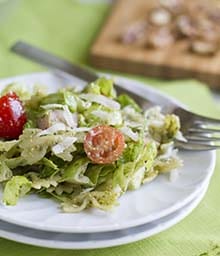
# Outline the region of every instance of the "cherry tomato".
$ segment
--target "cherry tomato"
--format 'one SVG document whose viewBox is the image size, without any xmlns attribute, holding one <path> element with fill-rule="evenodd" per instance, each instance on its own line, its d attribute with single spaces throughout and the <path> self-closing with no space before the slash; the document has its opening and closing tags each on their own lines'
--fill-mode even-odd
<svg viewBox="0 0 220 256">
<path fill-rule="evenodd" d="M 99 164 L 109 164 L 115 162 L 119 157 L 122 153 L 125 147 L 124 137 L 122 133 L 117 129 L 106 125 L 101 125 L 92 129 L 86 136 L 84 140 L 84 149 L 88 157 L 88 158 L 92 160 L 92 162 Z"/>
<path fill-rule="evenodd" d="M 10 92 L 0 98 L 0 136 L 1 138 L 10 139 L 17 139 L 22 132 L 23 131 L 23 127 L 27 120 L 23 105 L 19 98 L 14 92 Z"/>
</svg>

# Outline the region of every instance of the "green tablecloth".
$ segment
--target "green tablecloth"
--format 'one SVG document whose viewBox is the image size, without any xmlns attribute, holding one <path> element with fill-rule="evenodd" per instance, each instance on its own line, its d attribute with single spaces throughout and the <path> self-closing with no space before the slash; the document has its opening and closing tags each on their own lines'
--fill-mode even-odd
<svg viewBox="0 0 220 256">
<path fill-rule="evenodd" d="M 60 55 L 71 61 L 87 64 L 87 59 L 89 48 L 99 29 L 108 11 L 108 6 L 104 4 L 79 3 L 73 0 L 23 0 L 16 12 L 3 22 L 0 23 L 0 76 L 3 77 L 9 76 L 42 70 L 41 68 L 9 53 L 7 49 L 14 42 L 19 39 L 23 39 Z M 78 250 L 64 250 L 48 249 L 20 244 L 10 241 L 4 239 L 0 239 L 0 255 L 9 256 L 79 256 L 123 256 L 127 255 L 132 256 L 141 256 L 145 255 L 154 256 L 179 256 L 220 255 L 220 202 L 219 198 L 220 176 L 220 160 L 218 157 L 216 170 L 208 191 L 204 199 L 197 209 L 189 216 L 180 223 L 166 231 L 145 240 L 128 245 L 105 249 L 80 251 Z M 142 78 L 143 81 L 150 82 L 155 86 L 187 104 L 195 111 L 212 116 L 219 117 L 220 109 L 212 100 L 209 90 L 204 86 L 198 82 L 194 81 L 162 82 Z"/>
</svg>

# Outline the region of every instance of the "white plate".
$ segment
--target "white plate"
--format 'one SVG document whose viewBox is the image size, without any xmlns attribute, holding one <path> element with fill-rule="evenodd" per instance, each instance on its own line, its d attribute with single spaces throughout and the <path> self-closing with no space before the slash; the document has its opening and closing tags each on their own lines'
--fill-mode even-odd
<svg viewBox="0 0 220 256">
<path fill-rule="evenodd" d="M 135 227 L 118 231 L 114 231 L 102 233 L 91 233 L 84 234 L 74 233 L 76 234 L 59 233 L 43 231 L 38 231 L 33 229 L 21 227 L 16 225 L 0 221 L 0 237 L 15 241 L 22 243 L 38 246 L 51 248 L 70 249 L 87 249 L 102 248 L 116 246 L 133 242 L 144 239 L 159 233 L 169 228 L 179 222 L 184 218 L 191 213 L 194 208 L 198 205 L 203 198 L 208 187 L 208 182 L 200 191 L 199 195 L 193 200 L 184 207 L 177 211 L 156 221 L 150 223 Z"/>
<path fill-rule="evenodd" d="M 170 182 L 167 176 L 161 175 L 153 182 L 145 185 L 135 191 L 129 192 L 122 196 L 119 201 L 120 205 L 110 212 L 102 212 L 98 210 L 91 209 L 77 214 L 67 214 L 61 212 L 57 203 L 51 200 L 39 198 L 35 195 L 27 196 L 19 201 L 18 205 L 14 207 L 7 207 L 0 204 L 0 219 L 22 226 L 48 231 L 77 233 L 100 232 L 118 230 L 136 226 L 158 219 L 171 213 L 181 208 L 193 199 L 199 192 L 202 186 L 208 182 L 213 172 L 215 161 L 215 152 L 199 152 L 195 153 L 189 152 L 179 152 L 180 156 L 184 161 L 184 167 L 179 170 L 179 175 L 175 182 Z M 26 75 L 21 77 L 11 78 L 0 82 L 1 87 L 13 81 L 21 81 L 30 87 L 33 83 L 43 84 L 49 86 L 50 91 L 54 91 L 64 85 L 64 81 L 48 73 Z M 153 90 L 141 83 L 123 78 L 116 78 L 117 82 L 125 85 L 131 88 L 135 88 L 144 95 Z M 73 84 L 79 84 L 79 81 L 73 81 Z"/>
</svg>

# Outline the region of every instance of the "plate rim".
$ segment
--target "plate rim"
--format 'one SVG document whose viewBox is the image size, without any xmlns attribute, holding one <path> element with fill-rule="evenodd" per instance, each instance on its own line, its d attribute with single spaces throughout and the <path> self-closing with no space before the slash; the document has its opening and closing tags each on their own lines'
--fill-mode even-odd
<svg viewBox="0 0 220 256">
<path fill-rule="evenodd" d="M 24 244 L 33 245 L 46 248 L 61 249 L 67 249 L 65 250 L 71 249 L 84 250 L 93 249 L 106 248 L 118 246 L 128 244 L 142 240 L 150 237 L 160 233 L 172 227 L 180 222 L 193 212 L 194 209 L 198 207 L 198 206 L 204 198 L 209 187 L 209 183 L 208 181 L 200 191 L 200 195 L 199 195 L 185 206 L 184 209 L 179 209 L 176 216 L 165 221 L 161 223 L 157 226 L 147 230 L 138 233 L 134 235 L 132 234 L 125 235 L 119 238 L 109 240 L 109 239 L 98 241 L 93 240 L 89 241 L 87 240 L 83 242 L 69 242 L 53 240 L 47 240 L 36 238 L 30 237 L 30 234 L 25 236 L 20 233 L 19 234 L 15 234 L 12 232 L 0 230 L 0 237 L 13 241 Z M 171 215 L 175 215 L 175 212 L 170 214 Z M 171 217 L 169 215 L 163 218 Z M 33 233 L 35 229 L 31 229 Z M 8 223 L 8 225 L 14 225 L 9 223 Z M 21 228 L 26 229 L 25 226 Z M 138 226 L 134 228 L 139 228 Z M 65 233 L 67 235 L 71 235 L 66 233 Z M 75 233 L 79 235 L 81 234 Z"/>
<path fill-rule="evenodd" d="M 136 220 L 130 221 L 128 225 L 128 223 L 118 226 L 113 226 L 109 227 L 109 225 L 101 227 L 91 227 L 84 229 L 81 227 L 66 227 L 52 226 L 48 227 L 43 224 L 38 223 L 33 226 L 33 222 L 29 221 L 21 220 L 20 219 L 18 223 L 13 217 L 6 216 L 0 212 L 0 219 L 8 222 L 13 224 L 34 229 L 54 232 L 73 233 L 87 233 L 104 232 L 120 230 L 144 224 L 150 222 L 154 221 L 171 213 L 181 208 L 189 202 L 199 193 L 199 189 L 210 179 L 214 171 L 215 164 L 216 160 L 216 154 L 214 150 L 210 154 L 210 164 L 208 168 L 207 166 L 208 173 L 205 178 L 195 189 L 192 193 L 183 200 L 177 203 L 172 206 L 161 211 L 157 214 L 152 214 L 147 217 L 143 217 Z M 145 88 L 146 90 L 155 91 L 160 94 L 170 99 L 181 105 L 179 101 L 164 93 L 142 82 L 133 79 L 117 76 L 111 75 L 115 78 L 119 80 L 123 80 L 124 83 L 134 83 L 140 88 Z M 49 72 L 38 72 L 36 73 L 30 73 L 13 77 L 0 79 L 0 84 L 10 80 L 23 79 L 28 76 L 46 76 L 50 75 L 57 78 L 56 74 Z"/>
</svg>

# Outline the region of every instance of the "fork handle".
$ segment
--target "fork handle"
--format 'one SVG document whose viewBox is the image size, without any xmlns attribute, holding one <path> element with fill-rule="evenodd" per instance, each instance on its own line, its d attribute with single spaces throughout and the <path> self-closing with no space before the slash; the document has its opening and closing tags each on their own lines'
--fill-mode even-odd
<svg viewBox="0 0 220 256">
<path fill-rule="evenodd" d="M 17 41 L 11 48 L 11 51 L 21 56 L 31 60 L 43 66 L 57 70 L 61 70 L 69 74 L 74 75 L 83 80 L 87 82 L 92 82 L 98 78 L 98 77 L 94 72 L 90 72 L 89 70 L 80 67 L 71 63 L 60 57 L 58 57 L 47 52 L 36 47 L 21 41 Z"/>
<path fill-rule="evenodd" d="M 51 68 L 54 70 L 59 72 L 61 76 L 72 75 L 85 81 L 89 83 L 99 78 L 99 75 L 94 72 L 87 69 L 71 63 L 62 58 L 54 55 L 22 41 L 18 41 L 11 47 L 11 51 L 25 58 L 44 66 Z M 148 108 L 150 103 L 157 105 L 161 105 L 165 112 L 172 112 L 174 107 L 179 105 L 175 100 L 163 95 L 160 93 L 148 87 L 146 87 L 144 96 L 135 86 L 129 89 L 126 85 L 120 84 L 114 84 L 116 89 L 119 94 L 126 94 L 132 97 L 144 109 Z"/>
<path fill-rule="evenodd" d="M 50 68 L 56 71 L 55 73 L 64 78 L 69 78 L 69 74 L 89 83 L 94 81 L 100 77 L 94 72 L 90 71 L 87 69 L 71 63 L 68 61 L 60 57 L 54 55 L 39 48 L 29 44 L 22 41 L 18 41 L 11 47 L 11 51 L 23 57 L 48 68 Z M 120 94 L 125 94 L 123 93 L 129 94 L 135 99 L 139 100 L 141 98 L 132 92 L 126 89 L 124 89 L 120 86 L 115 84 L 115 87 Z"/>
</svg>

